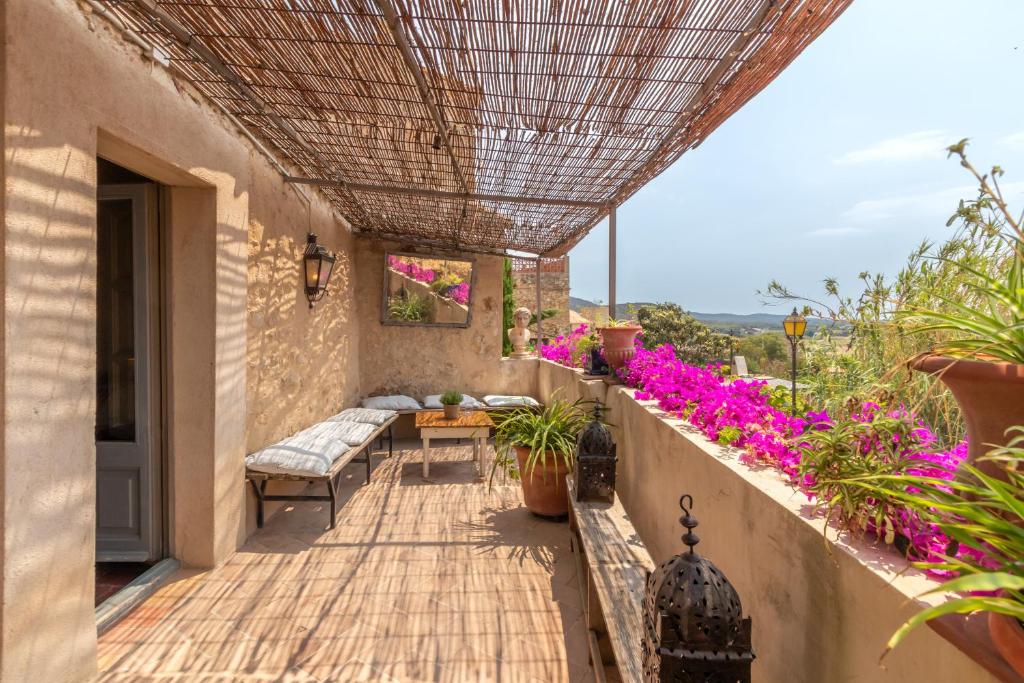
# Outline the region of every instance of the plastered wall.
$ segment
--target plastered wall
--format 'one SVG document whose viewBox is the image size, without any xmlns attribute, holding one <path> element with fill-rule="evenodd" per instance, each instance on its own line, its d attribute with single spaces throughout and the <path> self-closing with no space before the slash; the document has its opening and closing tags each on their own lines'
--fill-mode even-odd
<svg viewBox="0 0 1024 683">
<path fill-rule="evenodd" d="M 737 462 L 735 451 L 714 445 L 678 420 L 668 419 L 649 402 L 637 402 L 631 389 L 581 379 L 581 373 L 547 361 L 539 361 L 539 390 L 546 401 L 557 390 L 566 398 L 600 398 L 610 407 L 607 414 L 618 449 L 616 492 L 656 563 L 682 550 L 678 500 L 686 492 L 694 497 L 693 514 L 700 520 L 698 551 L 713 561 L 737 588 L 746 614 L 753 618 L 754 681 L 797 683 L 933 683 L 940 681 L 995 683 L 996 678 L 928 627 L 916 629 L 879 667 L 878 660 L 891 633 L 919 608 L 912 597 L 935 585 L 889 550 L 845 538 L 833 543 L 835 532 L 830 530 L 828 543 L 822 536 L 822 522 L 804 496 L 794 491 L 774 472 L 753 470 Z"/>
<path fill-rule="evenodd" d="M 91 679 L 96 666 L 96 636 L 93 606 L 95 527 L 95 234 L 96 158 L 99 154 L 167 186 L 169 366 L 171 552 L 187 565 L 210 566 L 226 558 L 246 536 L 243 456 L 247 450 L 319 416 L 359 394 L 352 296 L 351 236 L 314 192 L 312 208 L 223 116 L 73 0 L 9 0 L 0 6 L 4 35 L 3 78 L 4 157 L 3 250 L 3 432 L 0 474 L 2 541 L 0 548 L 0 681 L 74 681 Z M 328 247 L 342 252 L 333 295 L 309 313 L 298 282 L 297 256 L 310 225 Z"/>
</svg>

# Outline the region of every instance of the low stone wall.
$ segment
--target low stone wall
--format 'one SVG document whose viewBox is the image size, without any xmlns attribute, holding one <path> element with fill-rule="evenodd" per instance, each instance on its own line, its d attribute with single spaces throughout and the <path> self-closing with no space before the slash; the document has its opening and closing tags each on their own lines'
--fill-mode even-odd
<svg viewBox="0 0 1024 683">
<path fill-rule="evenodd" d="M 699 519 L 700 551 L 715 562 L 737 588 L 746 614 L 753 617 L 754 681 L 797 683 L 854 682 L 877 683 L 956 681 L 987 683 L 997 681 L 986 670 L 928 627 L 917 628 L 879 667 L 878 659 L 889 636 L 923 604 L 912 597 L 935 584 L 887 549 L 843 538 L 836 542 L 834 529 L 825 540 L 822 521 L 802 494 L 789 487 L 777 472 L 752 470 L 737 461 L 737 451 L 715 445 L 680 420 L 670 418 L 651 402 L 634 400 L 632 390 L 598 381 L 584 381 L 580 372 L 540 360 L 538 388 L 545 402 L 557 391 L 563 398 L 602 398 L 609 406 L 608 418 L 618 447 L 617 491 L 638 532 L 658 563 L 681 549 L 678 500 L 683 492 L 694 495 L 694 515 Z"/>
</svg>

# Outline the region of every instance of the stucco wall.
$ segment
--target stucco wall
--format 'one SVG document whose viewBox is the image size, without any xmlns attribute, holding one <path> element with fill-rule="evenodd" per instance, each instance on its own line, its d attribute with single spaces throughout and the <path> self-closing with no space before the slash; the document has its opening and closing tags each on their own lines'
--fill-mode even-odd
<svg viewBox="0 0 1024 683">
<path fill-rule="evenodd" d="M 603 398 L 610 408 L 608 415 L 618 447 L 617 493 L 656 563 L 681 550 L 678 499 L 685 492 L 694 496 L 694 514 L 699 520 L 700 552 L 715 562 L 739 591 L 745 613 L 753 618 L 754 680 L 769 682 L 932 683 L 936 681 L 995 682 L 993 676 L 928 627 L 916 629 L 879 667 L 878 660 L 887 639 L 904 620 L 919 608 L 912 598 L 933 584 L 888 550 L 845 539 L 824 541 L 821 522 L 805 499 L 773 472 L 751 470 L 737 461 L 735 451 L 712 444 L 681 421 L 668 418 L 650 402 L 638 402 L 630 389 L 582 379 L 580 373 L 546 361 L 539 361 L 539 390 L 546 401 L 556 389 L 569 398 Z"/>
<path fill-rule="evenodd" d="M 474 291 L 471 296 L 471 322 L 469 328 L 382 325 L 380 321 L 384 271 L 384 250 L 414 253 L 414 249 L 401 245 L 363 238 L 356 241 L 356 273 L 360 336 L 360 384 L 364 396 L 397 393 L 408 394 L 418 399 L 450 389 L 455 389 L 479 398 L 487 394 L 535 394 L 535 371 L 523 371 L 523 365 L 501 361 L 502 276 L 502 257 L 475 255 Z M 428 251 L 420 251 L 425 257 L 432 254 Z"/>
<path fill-rule="evenodd" d="M 172 553 L 190 565 L 209 566 L 225 558 L 246 535 L 242 460 L 246 450 L 314 419 L 358 394 L 357 335 L 353 329 L 350 237 L 318 198 L 309 217 L 305 202 L 224 117 L 98 19 L 70 0 L 9 0 L 2 5 L 4 29 L 4 309 L 2 503 L 3 526 L 0 619 L 0 680 L 87 681 L 95 670 L 94 572 L 95 524 L 95 292 L 96 154 L 168 185 L 169 377 Z M 342 251 L 333 294 L 313 312 L 306 310 L 298 280 L 298 250 L 310 223 L 328 247 Z M 262 369 L 248 379 L 247 366 Z"/>
</svg>

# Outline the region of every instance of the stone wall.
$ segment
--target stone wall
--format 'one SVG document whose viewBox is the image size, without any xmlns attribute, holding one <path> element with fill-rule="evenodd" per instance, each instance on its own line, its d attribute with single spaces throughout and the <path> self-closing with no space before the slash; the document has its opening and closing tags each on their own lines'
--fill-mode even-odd
<svg viewBox="0 0 1024 683">
<path fill-rule="evenodd" d="M 616 492 L 656 563 L 682 550 L 678 500 L 684 492 L 694 495 L 693 513 L 699 520 L 700 552 L 713 561 L 737 588 L 745 614 L 753 618 L 753 646 L 757 656 L 753 666 L 753 680 L 794 683 L 857 681 L 867 683 L 931 683 L 935 681 L 970 681 L 974 683 L 996 683 L 996 679 L 971 658 L 927 626 L 917 629 L 879 665 L 878 660 L 891 633 L 922 606 L 944 600 L 944 596 L 929 596 L 926 603 L 913 597 L 936 585 L 890 550 L 844 536 L 837 540 L 833 528 L 824 539 L 822 521 L 805 498 L 773 471 L 751 469 L 737 461 L 737 450 L 714 445 L 682 421 L 668 417 L 650 401 L 636 401 L 630 388 L 583 380 L 581 373 L 544 360 L 539 361 L 538 386 L 542 400 L 549 400 L 556 389 L 564 399 L 599 398 L 609 405 L 608 417 L 618 449 Z"/>
<path fill-rule="evenodd" d="M 541 283 L 541 300 L 543 309 L 556 309 L 559 314 L 542 322 L 542 330 L 545 337 L 550 339 L 569 330 L 569 284 L 568 259 L 565 259 L 565 271 L 559 272 L 542 271 L 540 275 Z M 513 271 L 514 288 L 514 297 L 517 308 L 523 306 L 536 314 L 536 273 L 533 269 L 523 271 Z"/>
</svg>

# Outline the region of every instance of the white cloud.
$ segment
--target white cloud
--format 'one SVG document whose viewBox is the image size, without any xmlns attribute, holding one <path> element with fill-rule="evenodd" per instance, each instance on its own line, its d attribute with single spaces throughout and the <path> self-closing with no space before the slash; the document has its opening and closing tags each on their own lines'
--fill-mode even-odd
<svg viewBox="0 0 1024 683">
<path fill-rule="evenodd" d="M 827 237 L 842 236 L 860 234 L 867 231 L 863 228 L 848 226 L 842 227 L 822 228 L 810 231 L 806 233 L 808 236 L 821 237 Z"/>
<path fill-rule="evenodd" d="M 834 163 L 838 165 L 851 165 L 881 162 L 900 162 L 942 158 L 945 154 L 945 150 L 953 141 L 949 133 L 942 130 L 926 130 L 912 133 L 899 137 L 883 140 L 861 149 L 850 151 L 835 159 Z"/>
<path fill-rule="evenodd" d="M 977 187 L 972 185 L 963 185 L 935 191 L 912 193 L 883 198 L 863 200 L 854 204 L 841 215 L 843 221 L 861 225 L 907 218 L 932 218 L 944 220 L 955 212 L 961 199 L 969 200 L 977 197 Z M 1004 196 L 1012 208 L 1020 205 L 1024 197 L 1024 180 L 1001 184 Z"/>
<path fill-rule="evenodd" d="M 1024 130 L 1022 130 L 1007 136 L 999 140 L 999 145 L 1013 149 L 1024 149 Z"/>
</svg>

